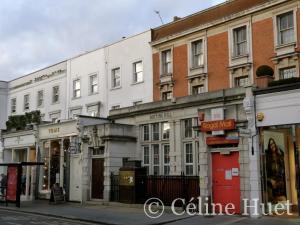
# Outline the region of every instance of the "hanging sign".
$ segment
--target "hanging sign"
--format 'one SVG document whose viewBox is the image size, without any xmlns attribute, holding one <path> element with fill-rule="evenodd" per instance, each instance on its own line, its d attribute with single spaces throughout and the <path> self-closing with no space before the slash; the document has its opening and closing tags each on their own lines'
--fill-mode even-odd
<svg viewBox="0 0 300 225">
<path fill-rule="evenodd" d="M 235 121 L 234 119 L 229 119 L 225 120 L 221 120 L 211 121 L 202 122 L 201 125 L 201 131 L 203 132 L 212 131 L 227 130 L 231 130 L 235 129 L 236 126 Z"/>
<path fill-rule="evenodd" d="M 207 137 L 206 140 L 206 144 L 209 145 L 217 145 L 234 144 L 238 144 L 239 142 L 239 137 Z"/>
</svg>

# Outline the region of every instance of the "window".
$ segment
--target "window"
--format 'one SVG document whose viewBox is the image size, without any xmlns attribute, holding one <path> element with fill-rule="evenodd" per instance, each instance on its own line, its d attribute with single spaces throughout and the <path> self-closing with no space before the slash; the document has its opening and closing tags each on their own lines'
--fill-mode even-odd
<svg viewBox="0 0 300 225">
<path fill-rule="evenodd" d="M 70 118 L 76 118 L 77 116 L 82 114 L 82 109 L 80 108 L 76 108 L 78 109 L 72 109 L 70 112 L 71 116 L 70 114 Z"/>
<path fill-rule="evenodd" d="M 170 91 L 166 92 L 162 92 L 162 100 L 168 100 L 172 99 L 172 92 Z"/>
<path fill-rule="evenodd" d="M 133 106 L 136 106 L 141 104 L 144 103 L 140 100 L 141 101 L 137 101 L 133 102 Z"/>
<path fill-rule="evenodd" d="M 170 158 L 169 154 L 170 152 L 170 145 L 166 144 L 167 145 L 163 145 L 164 162 L 164 175 L 169 175 L 170 173 Z"/>
<path fill-rule="evenodd" d="M 60 118 L 60 112 L 57 112 L 49 114 L 49 117 L 52 122 L 54 122 L 58 119 Z"/>
<path fill-rule="evenodd" d="M 202 93 L 204 93 L 205 92 L 204 87 L 204 85 L 195 85 L 197 86 L 192 86 L 192 95 L 196 95 Z"/>
<path fill-rule="evenodd" d="M 37 107 L 42 107 L 43 106 L 44 98 L 44 94 L 43 90 L 41 90 L 37 92 Z"/>
<path fill-rule="evenodd" d="M 246 26 L 242 26 L 242 27 L 237 28 L 233 30 L 234 48 L 234 55 L 235 57 L 240 56 L 246 55 L 247 53 L 247 28 Z"/>
<path fill-rule="evenodd" d="M 249 80 L 248 76 L 244 76 L 240 77 L 236 77 L 235 80 L 235 86 L 238 87 L 244 87 L 248 85 L 249 84 Z"/>
<path fill-rule="evenodd" d="M 142 82 L 143 80 L 143 66 L 142 61 L 137 62 L 133 63 L 133 70 L 134 74 L 132 75 L 134 75 L 133 80 L 134 83 Z"/>
<path fill-rule="evenodd" d="M 94 117 L 99 116 L 99 104 L 95 104 L 97 105 L 91 105 L 87 107 L 87 109 L 88 115 Z"/>
<path fill-rule="evenodd" d="M 30 105 L 29 101 L 30 99 L 28 98 L 30 98 L 29 94 L 25 95 L 24 96 L 24 109 L 25 111 L 30 109 Z"/>
<path fill-rule="evenodd" d="M 98 83 L 97 76 L 96 74 L 91 76 L 90 77 L 90 94 L 94 94 L 98 92 Z"/>
<path fill-rule="evenodd" d="M 184 144 L 185 146 L 185 169 L 186 175 L 193 175 L 193 154 L 192 143 L 186 143 Z"/>
<path fill-rule="evenodd" d="M 199 40 L 192 42 L 191 46 L 192 50 L 192 67 L 199 67 L 203 65 L 204 63 L 203 45 L 203 40 Z"/>
<path fill-rule="evenodd" d="M 185 119 L 184 122 L 184 137 L 187 138 L 191 138 L 192 136 L 193 129 L 192 124 L 192 118 L 188 119 Z"/>
<path fill-rule="evenodd" d="M 289 68 L 284 68 L 279 70 L 279 79 L 288 79 L 293 77 L 297 77 L 297 72 L 296 67 L 287 67 Z"/>
<path fill-rule="evenodd" d="M 120 87 L 120 68 L 116 68 L 112 70 L 112 88 L 115 88 Z"/>
<path fill-rule="evenodd" d="M 159 175 L 160 173 L 160 163 L 159 150 L 159 146 L 158 144 L 154 144 L 152 145 L 153 159 L 153 174 L 155 175 Z"/>
<path fill-rule="evenodd" d="M 167 140 L 169 139 L 170 133 L 170 123 L 166 122 L 162 123 L 162 139 Z"/>
<path fill-rule="evenodd" d="M 16 106 L 17 100 L 18 99 L 14 98 L 12 99 L 11 100 L 11 111 L 12 115 L 14 113 L 16 113 Z"/>
<path fill-rule="evenodd" d="M 294 17 L 292 10 L 291 12 L 290 12 L 277 16 L 277 21 L 278 39 L 278 43 L 279 45 L 293 43 L 291 42 L 295 42 L 294 37 L 295 39 Z"/>
<path fill-rule="evenodd" d="M 110 108 L 113 110 L 115 110 L 120 108 L 120 105 L 115 105 Z"/>
<path fill-rule="evenodd" d="M 153 124 L 152 125 L 152 140 L 159 140 L 159 123 L 155 123 Z"/>
<path fill-rule="evenodd" d="M 60 96 L 59 90 L 59 86 L 54 86 L 52 89 L 52 103 L 58 103 L 59 101 L 59 94 Z"/>
<path fill-rule="evenodd" d="M 145 141 L 149 141 L 150 139 L 150 130 L 149 125 L 143 125 L 142 130 L 143 128 L 143 140 Z"/>
<path fill-rule="evenodd" d="M 81 97 L 81 87 L 80 80 L 78 79 L 76 80 L 74 80 L 73 83 L 73 96 L 74 98 L 78 98 Z"/>
<path fill-rule="evenodd" d="M 147 174 L 149 174 L 149 170 L 150 158 L 150 151 L 149 146 L 143 146 L 143 164 L 147 169 Z"/>
<path fill-rule="evenodd" d="M 161 55 L 162 61 L 162 74 L 170 74 L 172 71 L 172 66 L 171 55 L 171 51 L 170 49 L 168 50 L 162 51 Z"/>
</svg>

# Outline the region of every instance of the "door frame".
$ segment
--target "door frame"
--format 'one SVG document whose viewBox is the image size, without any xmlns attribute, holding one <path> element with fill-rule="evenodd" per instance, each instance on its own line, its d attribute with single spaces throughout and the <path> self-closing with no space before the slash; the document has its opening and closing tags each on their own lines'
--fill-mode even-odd
<svg viewBox="0 0 300 225">
<path fill-rule="evenodd" d="M 103 173 L 104 173 L 104 171 L 105 165 L 104 167 L 105 161 L 105 157 L 102 155 L 92 155 L 90 159 L 90 179 L 89 186 L 90 190 L 89 193 L 89 197 L 91 201 L 103 201 L 104 197 L 101 199 L 93 198 L 92 197 L 92 160 L 95 159 L 103 159 Z M 104 174 L 103 175 L 103 187 L 104 185 L 104 181 L 105 179 Z M 103 195 L 104 196 L 104 192 Z"/>
</svg>

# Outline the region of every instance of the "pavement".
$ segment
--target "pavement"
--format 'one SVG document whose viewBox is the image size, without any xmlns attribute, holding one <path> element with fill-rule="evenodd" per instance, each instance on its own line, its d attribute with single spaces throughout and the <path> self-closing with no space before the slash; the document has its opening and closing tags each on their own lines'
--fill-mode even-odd
<svg viewBox="0 0 300 225">
<path fill-rule="evenodd" d="M 39 201 L 21 203 L 21 208 L 15 208 L 13 204 L 7 207 L 4 205 L 0 205 L 0 224 L 6 224 L 1 221 L 8 221 L 11 219 L 13 221 L 7 224 L 48 224 L 52 217 L 54 222 L 49 224 L 76 224 L 91 224 L 114 225 L 161 225 L 165 224 L 174 225 L 197 225 L 201 224 L 206 225 L 236 225 L 243 224 L 248 225 L 252 224 L 263 225 L 283 225 L 300 225 L 300 217 L 289 218 L 264 216 L 258 219 L 252 219 L 248 217 L 234 216 L 213 216 L 215 217 L 191 216 L 186 215 L 180 216 L 173 215 L 170 210 L 166 210 L 159 219 L 152 219 L 146 216 L 142 205 L 110 204 L 105 205 L 101 203 L 91 202 L 84 205 L 77 203 L 66 203 L 55 205 L 49 204 L 48 201 L 43 201 L 39 200 Z M 22 213 L 26 215 L 33 215 L 33 217 L 40 216 L 47 218 L 46 223 L 38 220 L 31 222 L 29 219 L 28 223 L 14 223 L 19 220 L 17 216 Z M 14 213 L 17 217 L 14 221 L 12 216 L 7 216 L 6 213 L 10 215 Z M 62 223 L 58 222 L 63 219 Z M 24 216 L 19 216 L 24 219 Z"/>
</svg>

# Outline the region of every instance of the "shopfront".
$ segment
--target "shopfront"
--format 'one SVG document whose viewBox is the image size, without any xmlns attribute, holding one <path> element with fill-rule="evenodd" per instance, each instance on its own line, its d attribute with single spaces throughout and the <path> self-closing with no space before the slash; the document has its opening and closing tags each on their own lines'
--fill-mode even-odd
<svg viewBox="0 0 300 225">
<path fill-rule="evenodd" d="M 261 156 L 262 196 L 262 202 L 272 204 L 272 210 L 274 210 L 274 206 L 279 203 L 290 203 L 290 210 L 293 214 L 297 215 L 299 211 L 299 195 L 300 191 L 299 187 L 300 171 L 299 167 L 300 133 L 300 88 L 295 85 L 290 85 L 279 90 L 274 88 L 270 88 L 263 90 L 259 90 L 255 91 L 256 99 L 256 108 L 257 126 L 259 129 L 260 138 L 259 140 Z M 288 212 L 286 207 L 284 211 Z"/>
<path fill-rule="evenodd" d="M 40 172 L 39 183 L 39 197 L 49 199 L 50 197 L 51 189 L 54 184 L 59 184 L 66 192 L 66 196 L 67 200 L 81 202 L 82 200 L 82 144 L 83 128 L 85 125 L 98 124 L 103 123 L 104 120 L 90 117 L 80 116 L 78 118 L 58 123 L 53 123 L 39 126 L 39 138 L 40 154 L 39 156 L 45 163 Z"/>
<path fill-rule="evenodd" d="M 3 144 L 3 163 L 37 162 L 36 130 L 27 130 L 26 131 L 6 132 L 2 132 Z M 21 201 L 31 200 L 35 199 L 36 181 L 36 166 L 32 166 L 28 167 L 24 166 L 22 169 L 21 182 Z"/>
</svg>

